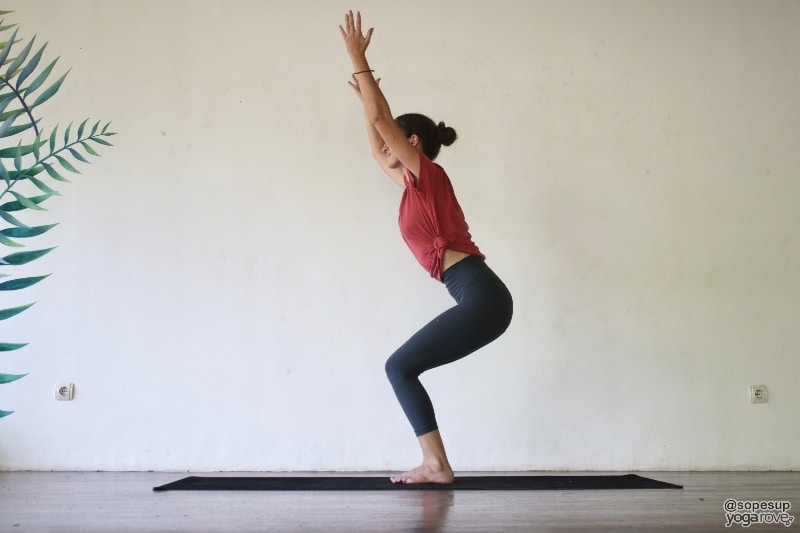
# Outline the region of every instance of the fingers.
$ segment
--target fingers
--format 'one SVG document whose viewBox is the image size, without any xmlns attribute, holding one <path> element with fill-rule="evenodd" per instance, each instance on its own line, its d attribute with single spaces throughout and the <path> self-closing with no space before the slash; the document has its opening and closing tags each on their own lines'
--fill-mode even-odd
<svg viewBox="0 0 800 533">
<path fill-rule="evenodd" d="M 356 96 L 360 99 L 362 99 L 360 88 L 358 85 L 357 81 L 357 79 L 355 83 L 350 81 L 348 81 L 348 83 L 351 88 Z"/>
<path fill-rule="evenodd" d="M 357 76 L 354 74 L 352 75 L 353 81 L 347 81 L 348 84 L 353 90 L 358 97 L 361 98 L 361 92 L 360 87 Z M 381 78 L 375 79 L 377 85 L 380 85 Z"/>
<path fill-rule="evenodd" d="M 359 83 L 358 78 L 354 73 L 350 76 L 352 77 L 352 81 L 348 80 L 348 84 L 359 91 L 360 91 L 360 87 Z M 375 79 L 376 85 L 380 85 L 381 79 L 382 78 L 377 78 Z"/>
<path fill-rule="evenodd" d="M 361 15 L 358 10 L 354 16 L 352 9 L 345 14 L 345 26 L 339 25 L 340 32 L 345 40 L 359 41 L 364 51 L 369 46 L 374 29 L 375 28 L 369 28 L 365 37 L 362 32 L 362 26 Z"/>
<path fill-rule="evenodd" d="M 362 32 L 362 28 L 361 15 L 360 11 L 356 11 L 355 17 L 352 10 L 349 10 L 345 15 L 345 23 L 344 27 L 339 26 L 343 33 L 348 34 L 355 32 L 358 32 L 361 36 Z M 369 28 L 367 35 L 368 40 L 374 28 Z"/>
</svg>

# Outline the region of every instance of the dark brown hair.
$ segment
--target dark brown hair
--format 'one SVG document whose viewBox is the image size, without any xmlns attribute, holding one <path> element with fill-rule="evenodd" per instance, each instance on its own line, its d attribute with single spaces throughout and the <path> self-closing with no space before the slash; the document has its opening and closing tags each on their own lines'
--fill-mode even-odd
<svg viewBox="0 0 800 533">
<path fill-rule="evenodd" d="M 398 116 L 395 120 L 406 136 L 409 137 L 416 134 L 419 138 L 421 142 L 423 152 L 430 160 L 434 160 L 438 156 L 441 146 L 449 146 L 453 144 L 457 138 L 456 132 L 453 128 L 446 126 L 444 122 L 439 122 L 438 125 L 431 119 L 425 115 L 414 113 L 411 113 Z"/>
</svg>

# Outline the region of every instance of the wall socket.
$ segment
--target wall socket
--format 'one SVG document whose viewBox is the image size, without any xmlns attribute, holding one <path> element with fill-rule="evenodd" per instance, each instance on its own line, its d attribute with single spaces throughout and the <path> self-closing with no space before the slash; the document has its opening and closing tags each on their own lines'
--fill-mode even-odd
<svg viewBox="0 0 800 533">
<path fill-rule="evenodd" d="M 768 403 L 768 391 L 766 385 L 750 385 L 750 403 Z"/>
<path fill-rule="evenodd" d="M 73 400 L 74 396 L 74 384 L 70 382 L 64 382 L 56 385 L 55 390 L 55 399 L 61 401 L 69 401 Z"/>
</svg>

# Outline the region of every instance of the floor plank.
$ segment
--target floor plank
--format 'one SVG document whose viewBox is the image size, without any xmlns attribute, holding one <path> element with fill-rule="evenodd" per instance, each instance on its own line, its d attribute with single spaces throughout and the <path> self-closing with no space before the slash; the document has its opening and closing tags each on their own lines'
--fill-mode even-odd
<svg viewBox="0 0 800 533">
<path fill-rule="evenodd" d="M 647 472 L 640 475 L 685 486 L 683 490 L 524 491 L 270 492 L 152 492 L 152 487 L 185 477 L 187 473 L 41 472 L 0 472 L 0 532 L 141 532 L 145 531 L 260 532 L 398 532 L 405 531 L 478 532 L 533 531 L 556 532 L 591 531 L 684 532 L 707 532 L 746 529 L 762 531 L 800 531 L 800 522 L 788 528 L 780 524 L 725 527 L 724 501 L 731 498 L 743 501 L 788 501 L 800 509 L 800 472 Z M 787 516 L 797 516 L 797 509 L 789 509 Z"/>
</svg>

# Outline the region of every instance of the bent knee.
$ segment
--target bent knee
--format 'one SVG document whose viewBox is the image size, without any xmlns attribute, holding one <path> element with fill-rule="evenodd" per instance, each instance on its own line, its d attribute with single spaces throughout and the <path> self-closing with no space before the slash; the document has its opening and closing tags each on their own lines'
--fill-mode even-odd
<svg viewBox="0 0 800 533">
<path fill-rule="evenodd" d="M 403 373 L 402 367 L 399 363 L 398 359 L 393 355 L 388 358 L 385 363 L 384 368 L 386 374 L 389 380 L 392 381 L 399 378 Z"/>
<path fill-rule="evenodd" d="M 418 377 L 419 373 L 415 371 L 413 367 L 401 353 L 397 352 L 386 360 L 384 367 L 386 375 L 391 382 L 395 382 Z"/>
</svg>

